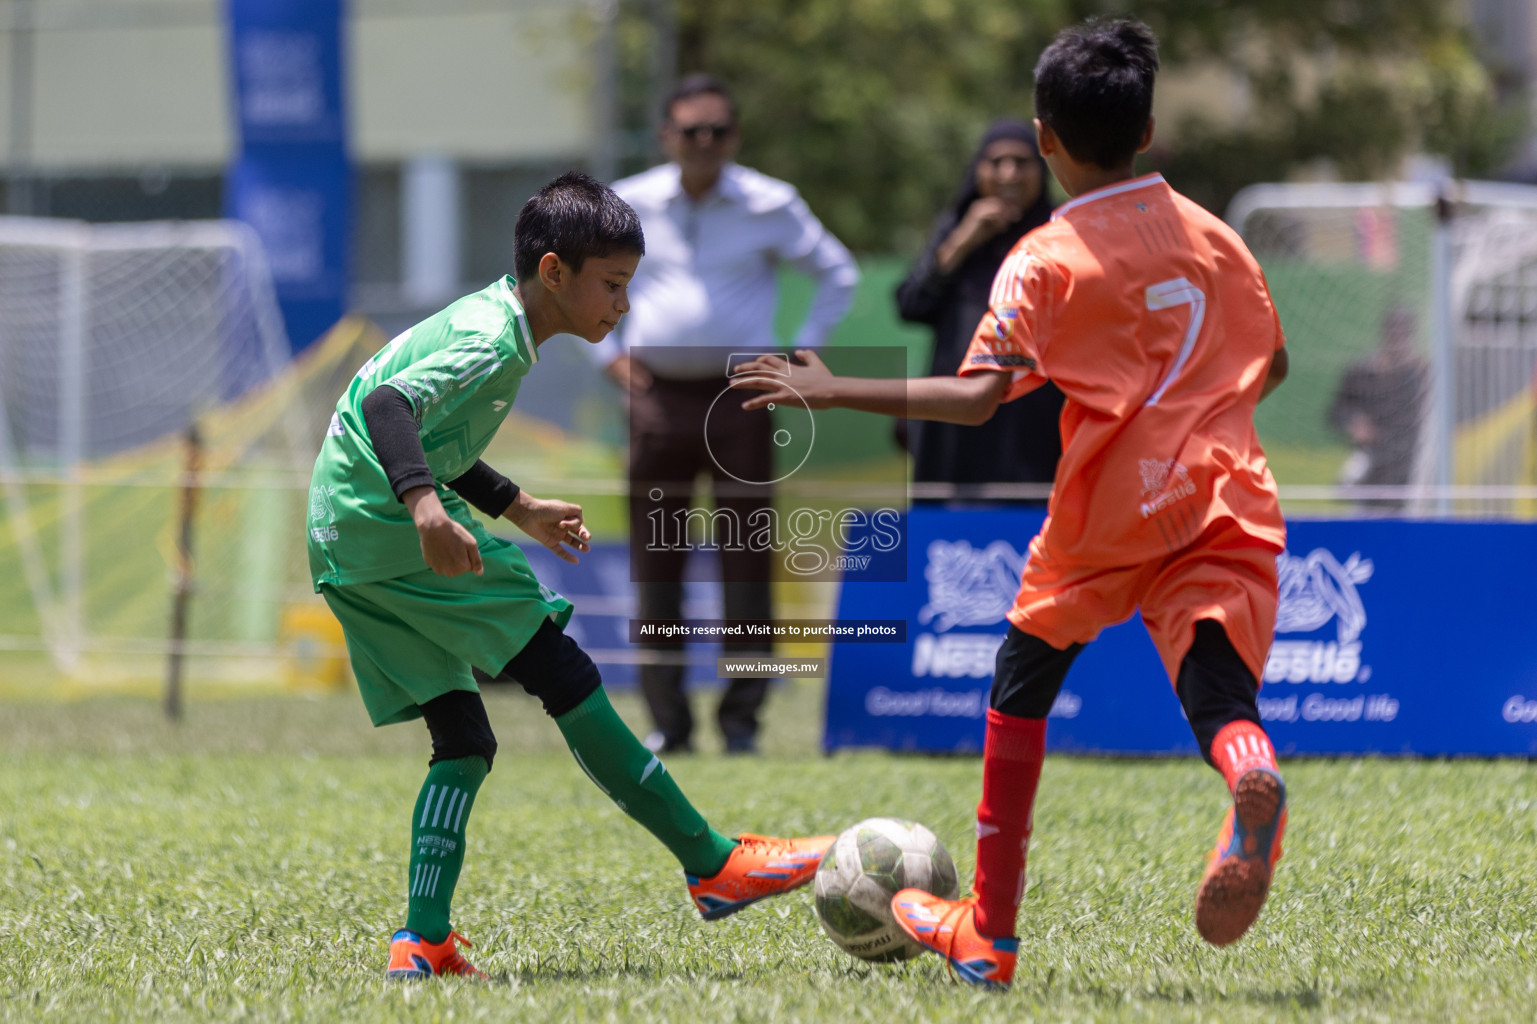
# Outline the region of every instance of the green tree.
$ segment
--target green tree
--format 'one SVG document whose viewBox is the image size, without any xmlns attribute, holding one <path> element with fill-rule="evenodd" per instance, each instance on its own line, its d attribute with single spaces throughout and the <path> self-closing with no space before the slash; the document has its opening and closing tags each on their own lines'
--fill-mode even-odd
<svg viewBox="0 0 1537 1024">
<path fill-rule="evenodd" d="M 1455 5 L 1427 0 L 1150 0 L 1128 11 L 1094 0 L 754 0 L 750 3 L 675 0 L 679 72 L 710 71 L 732 83 L 745 125 L 742 161 L 796 184 L 828 226 L 857 250 L 912 252 L 955 187 L 981 131 L 994 116 L 1030 116 L 1033 63 L 1059 28 L 1093 14 L 1134 13 L 1158 32 L 1165 69 L 1216 62 L 1244 87 L 1249 114 L 1237 125 L 1192 115 L 1166 127 L 1145 165 L 1166 171 L 1181 189 L 1220 213 L 1236 190 L 1251 182 L 1280 180 L 1325 161 L 1343 178 L 1390 175 L 1405 154 L 1421 149 L 1449 156 L 1458 174 L 1489 173 L 1526 129 L 1522 117 L 1497 105 L 1491 73 L 1479 63 Z M 633 84 L 650 38 L 632 24 L 641 3 L 631 1 L 632 28 L 621 39 Z M 649 114 L 635 105 L 646 90 L 625 86 L 630 122 Z"/>
<path fill-rule="evenodd" d="M 736 88 L 745 128 L 742 160 L 799 186 L 816 212 L 850 245 L 864 251 L 915 249 L 956 182 L 986 122 L 997 115 L 1029 116 L 1033 60 L 1059 24 L 1072 17 L 1067 5 L 1053 0 L 813 0 L 764 0 L 745 5 L 679 0 L 679 70 L 712 70 Z"/>
<path fill-rule="evenodd" d="M 1181 119 L 1147 157 L 1146 164 L 1166 172 L 1186 193 L 1220 213 L 1238 189 L 1250 183 L 1285 179 L 1304 169 L 1324 169 L 1348 181 L 1392 176 L 1408 153 L 1421 151 L 1446 157 L 1458 176 L 1486 175 L 1498 169 L 1528 129 L 1524 104 L 1498 104 L 1494 73 L 1477 59 L 1468 27 L 1459 20 L 1458 7 L 1435 0 L 1250 0 L 1246 2 L 1150 0 L 1143 14 L 1161 37 L 1166 67 L 1200 61 L 1226 65 L 1250 96 L 1248 116 L 1240 124 L 1223 124 L 1192 115 Z"/>
</svg>

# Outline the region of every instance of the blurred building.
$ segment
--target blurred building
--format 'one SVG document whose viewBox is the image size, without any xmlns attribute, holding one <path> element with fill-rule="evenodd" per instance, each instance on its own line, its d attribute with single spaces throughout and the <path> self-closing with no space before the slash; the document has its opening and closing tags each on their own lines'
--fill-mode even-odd
<svg viewBox="0 0 1537 1024">
<path fill-rule="evenodd" d="M 353 259 L 356 305 L 389 318 L 491 279 L 511 268 L 512 226 L 522 201 L 557 170 L 603 163 L 599 131 L 612 91 L 601 72 L 612 4 L 579 0 L 350 0 L 344 59 L 352 157 L 357 167 Z M 0 0 L 0 209 L 7 213 L 117 221 L 220 216 L 223 172 L 235 146 L 223 2 L 215 0 Z"/>
</svg>

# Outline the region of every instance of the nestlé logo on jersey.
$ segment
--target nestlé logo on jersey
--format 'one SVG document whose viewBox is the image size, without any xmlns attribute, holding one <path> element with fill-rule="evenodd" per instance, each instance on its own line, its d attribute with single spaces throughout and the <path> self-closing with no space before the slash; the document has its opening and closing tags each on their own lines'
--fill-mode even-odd
<svg viewBox="0 0 1537 1024">
<path fill-rule="evenodd" d="M 1138 509 L 1145 519 L 1196 493 L 1196 486 L 1184 465 L 1173 459 L 1164 460 L 1143 458 L 1138 461 L 1142 485 L 1142 501 Z"/>
<path fill-rule="evenodd" d="M 339 531 L 335 524 L 336 512 L 333 498 L 336 492 L 336 487 L 321 484 L 311 489 L 310 496 L 310 535 L 318 543 L 339 540 Z"/>
</svg>

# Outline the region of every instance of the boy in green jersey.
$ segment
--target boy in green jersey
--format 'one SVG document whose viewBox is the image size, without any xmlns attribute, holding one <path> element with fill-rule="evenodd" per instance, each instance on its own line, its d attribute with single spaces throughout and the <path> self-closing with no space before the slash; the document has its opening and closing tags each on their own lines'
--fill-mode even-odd
<svg viewBox="0 0 1537 1024">
<path fill-rule="evenodd" d="M 515 225 L 515 279 L 507 277 L 451 305 L 397 337 L 365 364 L 338 403 L 311 479 L 308 551 L 313 581 L 342 625 L 361 694 L 374 725 L 424 718 L 434 747 L 427 776 L 413 809 L 407 922 L 392 938 L 386 976 L 480 975 L 455 945 L 464 942 L 450 926 L 450 901 L 462 863 L 469 812 L 497 748 L 471 668 L 511 676 L 542 701 L 581 767 L 604 793 L 666 845 L 680 862 L 695 907 L 709 921 L 808 882 L 833 836 L 781 840 L 744 834 L 733 841 L 713 830 L 686 799 L 661 762 L 640 744 L 611 708 L 592 660 L 563 632 L 572 604 L 537 581 L 519 547 L 492 537 L 469 511 L 505 518 L 568 562 L 590 547 L 579 505 L 534 498 L 480 460 L 546 340 L 560 332 L 599 342 L 628 310 L 626 287 L 644 250 L 641 227 L 632 209 L 595 179 L 574 172 L 555 179 L 525 204 Z"/>
</svg>

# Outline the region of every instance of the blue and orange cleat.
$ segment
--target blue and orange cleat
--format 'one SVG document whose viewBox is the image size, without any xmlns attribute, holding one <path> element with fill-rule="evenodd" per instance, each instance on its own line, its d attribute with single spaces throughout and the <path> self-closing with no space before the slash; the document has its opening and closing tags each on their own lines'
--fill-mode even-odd
<svg viewBox="0 0 1537 1024">
<path fill-rule="evenodd" d="M 419 980 L 437 976 L 461 976 L 484 980 L 487 976 L 473 965 L 459 952 L 458 945 L 472 948 L 472 943 L 453 931 L 443 943 L 429 943 L 418 933 L 403 928 L 392 935 L 386 978 L 392 980 Z"/>
<path fill-rule="evenodd" d="M 812 880 L 823 856 L 837 837 L 831 835 L 792 839 L 768 837 L 743 832 L 723 868 L 715 876 L 704 878 L 685 873 L 685 878 L 691 898 L 704 920 L 713 921 L 730 915 L 759 900 L 793 890 Z"/>
<path fill-rule="evenodd" d="M 1227 813 L 1196 897 L 1195 918 L 1198 931 L 1207 942 L 1222 947 L 1239 939 L 1257 919 L 1268 895 L 1274 866 L 1282 855 L 1282 841 L 1287 819 L 1286 787 L 1280 776 L 1270 769 L 1256 768 L 1243 774 L 1235 785 L 1233 806 Z"/>
<path fill-rule="evenodd" d="M 907 936 L 925 948 L 944 957 L 953 972 L 969 984 L 999 991 L 1009 988 L 1016 966 L 1019 941 L 1016 937 L 989 938 L 980 934 L 975 927 L 976 897 L 959 900 L 947 900 L 919 889 L 904 889 L 893 895 L 891 906 L 894 920 Z"/>
</svg>

